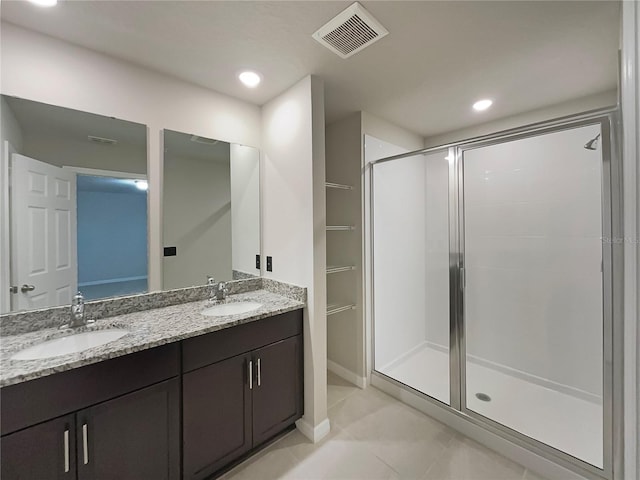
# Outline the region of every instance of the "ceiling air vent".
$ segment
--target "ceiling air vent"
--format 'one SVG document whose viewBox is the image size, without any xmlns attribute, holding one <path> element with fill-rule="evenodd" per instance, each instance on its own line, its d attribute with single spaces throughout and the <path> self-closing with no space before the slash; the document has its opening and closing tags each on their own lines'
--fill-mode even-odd
<svg viewBox="0 0 640 480">
<path fill-rule="evenodd" d="M 95 143 L 105 145 L 114 145 L 118 143 L 117 140 L 111 139 L 95 136 L 89 135 L 88 138 L 89 141 Z"/>
<path fill-rule="evenodd" d="M 220 141 L 194 135 L 192 135 L 190 139 L 192 142 L 201 144 L 210 145 L 216 145 Z"/>
<path fill-rule="evenodd" d="M 338 15 L 313 34 L 313 38 L 326 47 L 341 57 L 346 59 L 370 45 L 388 34 L 387 30 L 367 11 L 358 3 L 356 2 Z"/>
</svg>

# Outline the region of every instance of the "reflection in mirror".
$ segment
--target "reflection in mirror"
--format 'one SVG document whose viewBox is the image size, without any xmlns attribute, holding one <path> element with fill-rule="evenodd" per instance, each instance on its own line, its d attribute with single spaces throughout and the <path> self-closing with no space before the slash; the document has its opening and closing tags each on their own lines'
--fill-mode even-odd
<svg viewBox="0 0 640 480">
<path fill-rule="evenodd" d="M 163 268 L 163 289 L 177 288 L 205 284 L 208 275 L 213 276 L 217 282 L 260 275 L 260 269 L 256 267 L 256 255 L 260 254 L 260 192 L 259 151 L 254 148 L 172 131 L 164 130 L 163 230 L 165 253 Z"/>
<path fill-rule="evenodd" d="M 0 312 L 27 310 L 68 304 L 79 289 L 87 300 L 138 293 L 147 291 L 147 227 L 146 126 L 138 124 L 3 95 L 1 109 L 2 120 L 0 174 L 2 182 L 2 206 L 0 213 L 1 281 Z"/>
</svg>

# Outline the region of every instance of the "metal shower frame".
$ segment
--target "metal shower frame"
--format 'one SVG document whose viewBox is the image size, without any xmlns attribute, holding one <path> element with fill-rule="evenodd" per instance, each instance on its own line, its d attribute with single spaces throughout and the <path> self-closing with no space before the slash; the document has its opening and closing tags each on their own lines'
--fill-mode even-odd
<svg viewBox="0 0 640 480">
<path fill-rule="evenodd" d="M 449 163 L 449 263 L 450 401 L 449 405 L 375 370 L 375 309 L 371 308 L 370 319 L 371 342 L 370 369 L 371 375 L 379 377 L 415 394 L 431 403 L 560 465 L 591 479 L 623 480 L 623 474 L 623 350 L 623 271 L 624 263 L 622 246 L 614 241 L 602 242 L 603 278 L 603 469 L 599 468 L 466 408 L 466 366 L 464 296 L 464 157 L 464 152 L 473 149 L 599 123 L 601 128 L 602 152 L 602 238 L 622 238 L 621 162 L 617 149 L 619 143 L 615 131 L 620 117 L 616 108 L 591 111 L 453 143 L 423 149 L 372 161 L 368 177 L 370 218 L 369 237 L 371 256 L 371 298 L 368 303 L 373 307 L 375 294 L 374 224 L 374 165 L 430 153 L 443 152 L 454 157 Z"/>
</svg>

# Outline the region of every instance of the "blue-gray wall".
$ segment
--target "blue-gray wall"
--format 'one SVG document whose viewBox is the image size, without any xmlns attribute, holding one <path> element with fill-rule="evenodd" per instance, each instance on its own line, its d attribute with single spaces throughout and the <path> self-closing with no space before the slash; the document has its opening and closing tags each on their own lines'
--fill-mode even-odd
<svg viewBox="0 0 640 480">
<path fill-rule="evenodd" d="M 78 283 L 143 276 L 147 276 L 147 199 L 146 192 L 134 193 L 114 193 L 77 190 L 78 272 Z"/>
</svg>

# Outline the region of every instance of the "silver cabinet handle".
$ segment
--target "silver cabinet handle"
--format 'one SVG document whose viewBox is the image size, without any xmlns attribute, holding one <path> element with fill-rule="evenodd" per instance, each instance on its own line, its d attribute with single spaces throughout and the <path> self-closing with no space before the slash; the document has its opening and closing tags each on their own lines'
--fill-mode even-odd
<svg viewBox="0 0 640 480">
<path fill-rule="evenodd" d="M 259 357 L 257 360 L 257 385 L 260 386 L 261 386 L 261 360 Z"/>
<path fill-rule="evenodd" d="M 30 292 L 35 290 L 35 286 L 33 285 L 31 285 L 23 284 L 20 289 L 22 293 Z"/>
<path fill-rule="evenodd" d="M 64 433 L 64 472 L 67 473 L 70 471 L 70 467 L 69 446 L 69 430 L 67 429 Z"/>
<path fill-rule="evenodd" d="M 249 388 L 252 389 L 253 389 L 253 362 L 251 359 L 248 363 L 248 370 Z"/>
<path fill-rule="evenodd" d="M 83 461 L 84 465 L 87 465 L 89 461 L 88 450 L 88 428 L 86 423 L 82 425 L 83 445 Z"/>
</svg>

